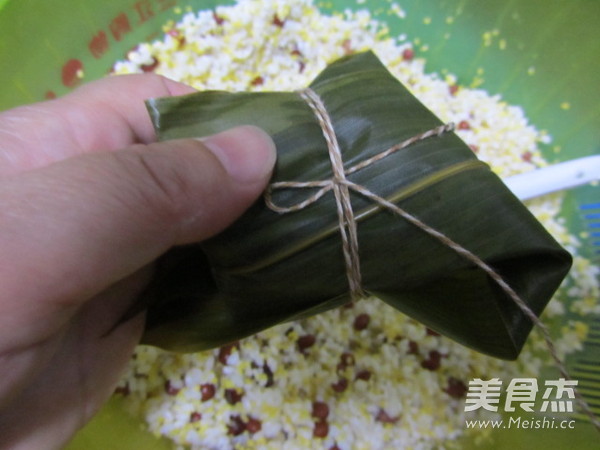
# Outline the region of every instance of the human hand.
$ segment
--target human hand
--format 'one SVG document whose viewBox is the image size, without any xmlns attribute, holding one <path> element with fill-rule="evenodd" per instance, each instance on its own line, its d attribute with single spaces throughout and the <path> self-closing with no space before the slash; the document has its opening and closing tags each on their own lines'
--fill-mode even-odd
<svg viewBox="0 0 600 450">
<path fill-rule="evenodd" d="M 189 93 L 192 89 L 152 74 L 111 77 L 85 86 L 62 98 L 0 113 L 0 382 L 0 448 L 29 449 L 57 448 L 65 444 L 76 430 L 85 424 L 110 396 L 143 330 L 143 314 L 116 326 L 151 277 L 153 262 L 172 246 L 205 240 L 233 222 L 263 191 L 275 162 L 275 147 L 267 135 L 254 127 L 242 127 L 200 140 L 179 140 L 153 144 L 154 134 L 142 101 L 146 98 Z"/>
</svg>

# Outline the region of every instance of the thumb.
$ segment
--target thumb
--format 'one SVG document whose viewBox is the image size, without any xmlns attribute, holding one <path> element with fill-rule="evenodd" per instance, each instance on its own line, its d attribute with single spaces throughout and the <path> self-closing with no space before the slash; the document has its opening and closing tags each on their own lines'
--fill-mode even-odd
<svg viewBox="0 0 600 450">
<path fill-rule="evenodd" d="M 134 146 L 121 151 L 81 155 L 0 181 L 0 254 L 5 256 L 0 264 L 0 329 L 22 330 L 26 334 L 28 325 L 39 319 L 47 323 L 64 322 L 83 301 L 153 261 L 172 246 L 203 240 L 221 231 L 245 211 L 264 190 L 276 159 L 273 141 L 262 131 L 254 127 L 243 126 L 201 140 L 189 139 Z"/>
</svg>

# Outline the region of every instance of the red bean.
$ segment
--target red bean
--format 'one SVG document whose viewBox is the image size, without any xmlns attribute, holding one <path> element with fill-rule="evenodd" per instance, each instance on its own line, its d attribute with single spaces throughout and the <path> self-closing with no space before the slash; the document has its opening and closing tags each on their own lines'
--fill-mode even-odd
<svg viewBox="0 0 600 450">
<path fill-rule="evenodd" d="M 222 25 L 225 21 L 225 19 L 217 14 L 216 12 L 213 12 L 213 17 L 217 25 Z"/>
<path fill-rule="evenodd" d="M 194 412 L 190 414 L 190 420 L 189 418 L 190 423 L 192 423 L 200 421 L 202 417 L 201 413 L 197 412 Z"/>
<path fill-rule="evenodd" d="M 380 409 L 376 417 L 376 420 L 383 423 L 388 423 L 392 424 L 397 422 L 399 419 L 399 417 L 393 417 L 388 414 L 384 409 Z"/>
<path fill-rule="evenodd" d="M 272 21 L 273 25 L 274 25 L 280 28 L 283 28 L 285 24 L 285 19 L 283 20 L 279 18 L 277 14 L 275 14 Z"/>
<path fill-rule="evenodd" d="M 353 324 L 353 328 L 357 331 L 359 331 L 363 330 L 367 328 L 370 322 L 370 317 L 367 313 L 363 313 L 356 316 L 356 317 Z"/>
<path fill-rule="evenodd" d="M 228 430 L 228 434 L 235 436 L 237 436 L 243 433 L 246 429 L 246 423 L 241 419 L 242 418 L 238 415 L 231 417 L 231 420 L 228 426 L 227 425 Z"/>
<path fill-rule="evenodd" d="M 312 416 L 319 419 L 324 420 L 328 417 L 329 413 L 329 407 L 327 403 L 320 401 L 315 401 L 312 405 Z"/>
<path fill-rule="evenodd" d="M 371 377 L 372 374 L 371 373 L 369 370 L 363 369 L 356 374 L 356 379 L 359 379 L 365 381 L 369 381 Z"/>
<path fill-rule="evenodd" d="M 355 364 L 355 359 L 353 354 L 348 352 L 344 352 L 340 357 L 340 362 L 344 367 L 351 366 Z"/>
<path fill-rule="evenodd" d="M 347 389 L 348 385 L 348 381 L 345 377 L 340 377 L 338 381 L 332 384 L 331 386 L 334 391 L 339 393 L 343 392 Z"/>
<path fill-rule="evenodd" d="M 180 390 L 180 388 L 177 388 L 173 386 L 169 380 L 168 379 L 165 383 L 164 387 L 165 391 L 168 395 L 174 396 L 177 395 Z"/>
<path fill-rule="evenodd" d="M 244 394 L 243 392 L 238 392 L 237 390 L 233 389 L 226 389 L 224 394 L 225 398 L 225 399 L 229 404 L 234 405 L 241 401 L 242 398 Z"/>
<path fill-rule="evenodd" d="M 140 67 L 143 72 L 152 72 L 158 67 L 159 63 L 158 59 L 154 57 L 153 57 L 151 63 L 142 65 Z"/>
<path fill-rule="evenodd" d="M 353 366 L 355 363 L 355 359 L 353 354 L 349 352 L 343 352 L 340 357 L 340 361 L 337 365 L 336 370 L 338 374 L 345 371 L 349 366 Z"/>
<path fill-rule="evenodd" d="M 308 334 L 306 335 L 300 336 L 297 341 L 297 344 L 299 348 L 300 352 L 304 353 L 307 349 L 313 346 L 316 342 L 316 337 L 312 334 Z"/>
<path fill-rule="evenodd" d="M 227 364 L 228 357 L 231 355 L 234 349 L 239 349 L 239 342 L 236 341 L 236 342 L 229 344 L 223 346 L 219 348 L 218 357 L 219 362 L 220 362 L 225 365 Z"/>
<path fill-rule="evenodd" d="M 267 379 L 266 384 L 265 382 L 265 387 L 272 387 L 274 384 L 274 375 L 270 367 L 266 362 L 263 366 L 263 373 L 266 375 Z"/>
<path fill-rule="evenodd" d="M 429 352 L 429 358 L 421 362 L 421 366 L 426 369 L 432 371 L 436 370 L 440 367 L 441 361 L 441 355 L 438 351 L 434 350 L 433 350 Z"/>
<path fill-rule="evenodd" d="M 448 386 L 444 390 L 447 394 L 454 398 L 460 399 L 464 397 L 467 393 L 468 389 L 464 382 L 462 380 L 452 377 L 448 377 Z"/>
<path fill-rule="evenodd" d="M 262 426 L 262 424 L 260 420 L 250 417 L 247 423 L 246 424 L 246 429 L 249 433 L 253 434 L 261 430 Z"/>
<path fill-rule="evenodd" d="M 313 436 L 316 437 L 320 438 L 324 438 L 328 435 L 329 431 L 329 426 L 327 422 L 325 421 L 320 421 L 315 423 L 313 431 Z"/>
<path fill-rule="evenodd" d="M 403 51 L 402 56 L 403 59 L 409 61 L 413 59 L 415 55 L 413 50 L 410 48 L 408 48 Z"/>
<path fill-rule="evenodd" d="M 409 346 L 408 353 L 411 354 L 417 354 L 419 351 L 419 346 L 417 342 L 410 340 L 409 342 Z"/>
<path fill-rule="evenodd" d="M 201 395 L 201 399 L 203 402 L 211 399 L 215 396 L 216 390 L 215 384 L 207 383 L 201 385 L 200 388 Z"/>
</svg>

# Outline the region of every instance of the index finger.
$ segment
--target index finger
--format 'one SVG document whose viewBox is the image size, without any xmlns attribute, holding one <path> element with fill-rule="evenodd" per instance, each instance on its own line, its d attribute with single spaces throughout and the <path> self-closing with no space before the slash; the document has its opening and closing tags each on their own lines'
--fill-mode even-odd
<svg viewBox="0 0 600 450">
<path fill-rule="evenodd" d="M 62 98 L 20 107 L 0 113 L 0 176 L 7 175 L 37 168 L 79 154 L 98 151 L 112 151 L 137 143 L 148 143 L 154 140 L 154 132 L 143 101 L 153 97 L 180 95 L 194 92 L 193 88 L 155 74 L 136 74 L 134 75 L 110 76 L 83 86 Z"/>
</svg>

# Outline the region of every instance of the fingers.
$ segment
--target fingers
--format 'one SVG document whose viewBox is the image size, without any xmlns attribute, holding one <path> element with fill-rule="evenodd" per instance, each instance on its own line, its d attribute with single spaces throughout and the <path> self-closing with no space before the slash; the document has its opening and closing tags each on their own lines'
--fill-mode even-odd
<svg viewBox="0 0 600 450">
<path fill-rule="evenodd" d="M 221 231 L 247 209 L 266 187 L 275 159 L 274 144 L 264 132 L 253 127 L 241 127 L 201 140 L 182 140 L 135 146 L 119 152 L 89 154 L 73 158 L 13 177 L 0 184 L 0 254 L 5 255 L 0 262 L 0 310 L 12 313 L 0 315 L 0 333 L 13 330 L 0 338 L 5 345 L 15 339 L 19 342 L 53 331 L 70 317 L 83 301 L 151 262 L 174 245 L 201 241 Z M 31 330 L 32 323 L 43 331 Z"/>
<path fill-rule="evenodd" d="M 187 94 L 194 92 L 193 88 L 154 74 L 112 76 L 84 85 L 62 98 L 17 108 L 0 113 L 0 177 L 36 168 L 79 154 L 97 151 L 116 150 L 137 143 L 148 143 L 154 141 L 154 132 L 143 102 L 148 98 Z"/>
</svg>

